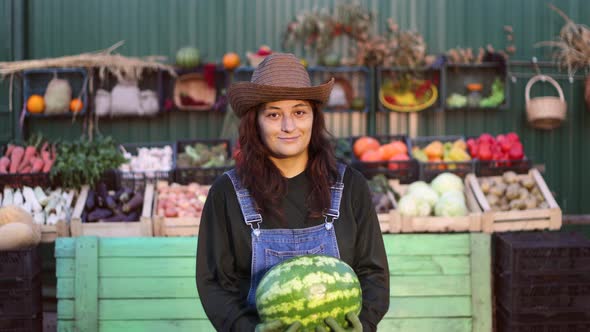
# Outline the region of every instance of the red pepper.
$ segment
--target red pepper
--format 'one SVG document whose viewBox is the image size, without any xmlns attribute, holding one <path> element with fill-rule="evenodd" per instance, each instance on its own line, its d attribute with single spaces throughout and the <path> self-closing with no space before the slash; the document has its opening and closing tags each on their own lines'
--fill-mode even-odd
<svg viewBox="0 0 590 332">
<path fill-rule="evenodd" d="M 523 159 L 524 155 L 523 147 L 521 143 L 519 142 L 515 142 L 517 143 L 514 143 L 510 150 L 508 154 L 510 160 L 519 160 Z"/>
<path fill-rule="evenodd" d="M 384 97 L 385 101 L 391 104 L 397 104 L 396 99 L 392 96 L 389 95 Z"/>
<path fill-rule="evenodd" d="M 479 146 L 478 157 L 481 160 L 491 160 L 492 158 L 492 153 L 490 145 L 485 143 Z"/>
</svg>

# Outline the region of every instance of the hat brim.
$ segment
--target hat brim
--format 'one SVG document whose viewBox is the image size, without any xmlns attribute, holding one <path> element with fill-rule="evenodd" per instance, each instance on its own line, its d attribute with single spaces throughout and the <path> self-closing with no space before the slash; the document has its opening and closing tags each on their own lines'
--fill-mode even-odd
<svg viewBox="0 0 590 332">
<path fill-rule="evenodd" d="M 309 87 L 284 87 L 280 86 L 264 85 L 248 82 L 239 82 L 232 84 L 228 90 L 228 98 L 234 112 L 238 117 L 242 117 L 245 113 L 261 104 L 274 101 L 283 100 L 309 100 L 318 102 L 320 107 L 327 103 L 335 80 L 333 78 L 320 85 Z"/>
</svg>

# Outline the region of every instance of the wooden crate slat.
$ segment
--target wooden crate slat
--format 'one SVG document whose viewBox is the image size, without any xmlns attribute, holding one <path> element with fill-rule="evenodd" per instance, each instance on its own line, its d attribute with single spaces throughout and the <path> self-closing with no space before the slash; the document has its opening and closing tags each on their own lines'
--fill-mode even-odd
<svg viewBox="0 0 590 332">
<path fill-rule="evenodd" d="M 58 258 L 56 261 L 56 275 L 58 278 L 62 278 L 67 277 L 73 278 L 75 275 L 76 268 L 75 267 L 75 259 L 73 258 Z"/>
<path fill-rule="evenodd" d="M 430 256 L 426 255 L 418 256 L 402 256 L 392 255 L 388 257 L 388 261 L 391 275 L 468 275 L 470 272 L 470 265 L 471 267 L 469 256 L 465 255 Z"/>
<path fill-rule="evenodd" d="M 131 321 L 119 320 L 111 320 L 107 321 L 99 321 L 99 328 L 101 332 L 151 332 L 174 331 L 190 331 L 207 332 L 209 331 L 214 332 L 215 330 L 212 324 L 207 320 L 135 320 Z"/>
<path fill-rule="evenodd" d="M 471 278 L 467 275 L 462 276 L 394 276 L 390 278 L 390 291 L 391 295 L 396 297 L 411 296 L 458 296 L 462 295 L 471 296 Z"/>
<path fill-rule="evenodd" d="M 60 320 L 66 320 L 70 319 L 72 320 L 76 318 L 75 313 L 74 306 L 75 308 L 74 300 L 64 299 L 58 301 L 58 305 L 57 318 Z"/>
<path fill-rule="evenodd" d="M 474 232 L 471 236 L 471 278 L 472 306 L 473 314 L 473 332 L 486 332 L 492 330 L 492 305 L 491 300 L 492 296 L 491 291 L 492 287 L 491 280 L 491 237 L 484 234 Z"/>
<path fill-rule="evenodd" d="M 77 319 L 75 327 L 82 331 L 95 331 L 98 326 L 98 309 L 96 300 L 98 291 L 98 242 L 96 237 L 85 237 L 80 239 L 76 243 L 76 277 L 74 283 L 76 297 L 74 301 L 74 314 Z"/>
<path fill-rule="evenodd" d="M 200 302 L 194 299 L 116 299 L 103 299 L 98 301 L 99 320 L 134 320 L 143 319 L 158 320 L 162 319 L 166 320 L 171 319 L 208 319 Z"/>
<path fill-rule="evenodd" d="M 176 257 L 160 258 L 139 258 L 135 257 L 123 258 L 112 258 L 104 257 L 99 260 L 99 265 L 100 269 L 99 274 L 101 278 L 108 277 L 176 277 L 194 276 L 196 260 L 193 253 L 193 258 L 180 258 Z"/>
<path fill-rule="evenodd" d="M 431 296 L 429 297 L 391 297 L 389 310 L 384 317 L 391 318 L 407 318 L 430 317 L 469 317 L 472 315 L 471 306 L 471 296 L 447 296 L 435 297 Z"/>
<path fill-rule="evenodd" d="M 387 254 L 404 255 L 467 255 L 470 253 L 469 242 L 469 234 L 446 234 L 443 236 L 436 234 L 385 234 L 383 237 Z"/>
<path fill-rule="evenodd" d="M 153 238 L 148 241 L 143 238 L 99 238 L 100 244 L 99 257 L 191 257 L 195 257 L 197 245 L 197 238 L 182 238 L 178 239 L 172 238 Z"/>
<path fill-rule="evenodd" d="M 379 323 L 378 328 L 379 331 L 395 332 L 425 332 L 429 331 L 438 332 L 472 332 L 472 324 L 470 318 L 392 318 L 386 318 Z"/>
</svg>

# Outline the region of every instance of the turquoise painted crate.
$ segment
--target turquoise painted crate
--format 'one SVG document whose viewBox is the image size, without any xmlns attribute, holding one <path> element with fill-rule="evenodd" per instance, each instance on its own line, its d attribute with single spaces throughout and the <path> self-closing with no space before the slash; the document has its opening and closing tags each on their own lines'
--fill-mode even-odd
<svg viewBox="0 0 590 332">
<path fill-rule="evenodd" d="M 177 331 L 214 331 L 200 303 L 195 284 L 195 257 L 197 240 L 193 238 L 109 238 L 81 237 L 57 239 L 55 250 L 56 264 L 58 308 L 58 331 L 159 331 L 170 329 Z M 390 269 L 390 308 L 378 327 L 383 331 L 491 332 L 491 271 L 490 234 L 417 234 L 383 235 Z"/>
</svg>

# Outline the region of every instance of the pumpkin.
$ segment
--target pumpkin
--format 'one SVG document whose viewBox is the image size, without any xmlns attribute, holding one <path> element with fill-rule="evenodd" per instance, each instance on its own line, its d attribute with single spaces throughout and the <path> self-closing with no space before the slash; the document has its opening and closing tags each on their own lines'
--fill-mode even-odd
<svg viewBox="0 0 590 332">
<path fill-rule="evenodd" d="M 223 66 L 226 70 L 233 70 L 239 66 L 240 64 L 240 59 L 238 55 L 236 53 L 230 52 L 231 53 L 227 53 L 224 55 L 222 60 Z"/>
<path fill-rule="evenodd" d="M 200 54 L 198 49 L 194 47 L 188 46 L 179 49 L 176 55 L 176 63 L 179 67 L 188 68 L 192 68 L 198 66 L 200 61 Z"/>
<path fill-rule="evenodd" d="M 30 96 L 27 100 L 26 106 L 29 113 L 41 113 L 44 111 L 45 105 L 44 98 L 39 95 L 35 94 Z"/>
<path fill-rule="evenodd" d="M 84 105 L 83 104 L 82 100 L 79 98 L 74 98 L 76 99 L 72 99 L 70 103 L 70 111 L 74 113 L 80 112 L 83 108 Z"/>
<path fill-rule="evenodd" d="M 8 250 L 37 245 L 41 239 L 41 230 L 39 225 L 35 224 L 32 216 L 21 208 L 13 205 L 10 205 L 0 208 L 0 250 Z"/>
<path fill-rule="evenodd" d="M 39 241 L 35 240 L 36 236 L 35 233 L 34 228 L 21 223 L 12 223 L 0 227 L 0 251 L 7 250 L 15 250 L 37 245 Z"/>
</svg>

